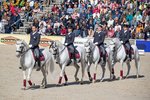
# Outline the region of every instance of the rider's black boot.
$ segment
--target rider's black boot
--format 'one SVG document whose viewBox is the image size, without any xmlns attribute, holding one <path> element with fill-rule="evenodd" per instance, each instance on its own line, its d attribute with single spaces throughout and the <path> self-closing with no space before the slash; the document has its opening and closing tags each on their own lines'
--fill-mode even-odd
<svg viewBox="0 0 150 100">
<path fill-rule="evenodd" d="M 37 64 L 38 62 L 38 67 L 36 71 L 39 71 L 41 68 L 41 63 L 39 58 L 38 60 Z"/>
</svg>

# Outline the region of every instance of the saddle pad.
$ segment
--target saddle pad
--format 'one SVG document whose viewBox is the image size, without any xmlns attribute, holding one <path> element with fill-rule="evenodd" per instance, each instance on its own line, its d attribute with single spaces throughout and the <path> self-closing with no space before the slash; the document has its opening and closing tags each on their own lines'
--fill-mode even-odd
<svg viewBox="0 0 150 100">
<path fill-rule="evenodd" d="M 44 61 L 45 59 L 45 58 L 42 52 L 44 49 L 40 49 L 40 61 Z M 34 59 L 35 59 L 36 62 L 38 58 L 36 58 L 34 52 L 32 51 Z"/>
</svg>

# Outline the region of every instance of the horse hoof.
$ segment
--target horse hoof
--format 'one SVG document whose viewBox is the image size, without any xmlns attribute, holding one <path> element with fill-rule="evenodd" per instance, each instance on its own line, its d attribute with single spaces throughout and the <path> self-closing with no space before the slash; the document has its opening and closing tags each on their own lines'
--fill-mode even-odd
<svg viewBox="0 0 150 100">
<path fill-rule="evenodd" d="M 92 82 L 94 80 L 91 78 L 89 78 L 89 81 Z"/>
<path fill-rule="evenodd" d="M 83 85 L 83 82 L 80 82 L 81 85 Z"/>
<path fill-rule="evenodd" d="M 67 86 L 68 85 L 67 81 L 65 84 L 64 82 L 64 86 Z"/>
<path fill-rule="evenodd" d="M 33 83 L 31 87 L 34 87 L 35 85 L 35 83 Z"/>
<path fill-rule="evenodd" d="M 101 79 L 100 82 L 103 82 L 104 79 Z"/>
<path fill-rule="evenodd" d="M 93 83 L 96 83 L 96 80 L 93 80 Z"/>
<path fill-rule="evenodd" d="M 79 78 L 75 78 L 76 82 L 80 81 L 79 80 Z"/>
<path fill-rule="evenodd" d="M 113 79 L 116 79 L 116 77 L 117 76 L 113 75 Z"/>
<path fill-rule="evenodd" d="M 55 85 L 58 86 L 58 87 L 62 85 L 63 84 L 61 84 L 59 83 Z"/>
<path fill-rule="evenodd" d="M 40 86 L 41 89 L 45 89 L 47 87 L 43 85 L 44 86 Z"/>
<path fill-rule="evenodd" d="M 25 87 L 22 87 L 21 90 L 27 90 L 29 88 Z"/>
<path fill-rule="evenodd" d="M 121 80 L 125 79 L 123 77 L 119 77 L 120 81 Z"/>
<path fill-rule="evenodd" d="M 125 76 L 125 79 L 129 78 L 127 77 L 129 76 Z"/>
</svg>

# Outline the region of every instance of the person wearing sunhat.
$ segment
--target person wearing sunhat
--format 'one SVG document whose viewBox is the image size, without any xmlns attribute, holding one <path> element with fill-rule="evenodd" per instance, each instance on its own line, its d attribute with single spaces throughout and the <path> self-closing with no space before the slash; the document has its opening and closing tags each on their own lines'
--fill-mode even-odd
<svg viewBox="0 0 150 100">
<path fill-rule="evenodd" d="M 106 59 L 104 45 L 105 36 L 105 32 L 103 32 L 102 27 L 103 29 L 103 25 L 102 24 L 98 24 L 97 30 L 94 34 L 94 39 L 93 43 L 98 46 L 100 50 L 102 50 L 103 55 L 101 56 L 103 56 L 101 60 L 105 63 L 103 64 L 106 64 Z"/>
<path fill-rule="evenodd" d="M 123 30 L 120 35 L 120 40 L 123 45 L 125 45 L 125 46 L 127 49 L 127 54 L 129 58 L 130 62 L 131 60 L 131 45 L 129 39 L 131 38 L 131 34 L 128 28 L 129 26 L 129 24 L 128 23 L 124 23 L 123 28 Z"/>
<path fill-rule="evenodd" d="M 75 35 L 76 34 L 72 32 L 72 26 L 68 26 L 68 33 L 65 37 L 65 44 L 63 45 L 67 46 L 67 47 L 69 51 L 73 56 L 74 61 L 76 61 L 75 54 L 76 52 L 74 44 Z"/>
</svg>

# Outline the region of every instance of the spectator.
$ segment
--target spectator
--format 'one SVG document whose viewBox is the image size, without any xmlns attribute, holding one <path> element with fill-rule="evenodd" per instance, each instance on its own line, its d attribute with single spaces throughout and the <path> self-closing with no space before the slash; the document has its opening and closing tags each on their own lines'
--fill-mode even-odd
<svg viewBox="0 0 150 100">
<path fill-rule="evenodd" d="M 61 27 L 60 33 L 63 37 L 64 36 L 67 34 L 67 30 L 63 24 Z"/>
<path fill-rule="evenodd" d="M 39 27 L 39 33 L 42 35 L 47 35 L 45 34 L 46 32 L 46 26 L 45 28 L 44 23 L 41 23 Z"/>
<path fill-rule="evenodd" d="M 73 12 L 74 11 L 71 7 L 71 6 L 70 4 L 67 10 L 67 13 L 71 15 Z"/>
<path fill-rule="evenodd" d="M 107 36 L 110 38 L 114 37 L 114 32 L 115 32 L 112 25 L 108 28 L 108 31 Z"/>
<path fill-rule="evenodd" d="M 74 20 L 78 18 L 79 17 L 79 13 L 75 10 L 73 14 L 72 15 L 72 19 L 74 19 Z"/>
<path fill-rule="evenodd" d="M 33 26 L 39 27 L 39 22 L 37 18 L 36 17 L 33 21 Z"/>
<path fill-rule="evenodd" d="M 81 36 L 81 32 L 80 27 L 79 25 L 76 25 L 76 27 L 74 31 L 73 32 L 75 35 L 76 36 L 78 37 Z"/>
<path fill-rule="evenodd" d="M 143 27 L 142 23 L 141 22 L 137 25 L 136 30 L 136 37 L 139 38 L 140 38 L 140 35 L 144 28 Z"/>
<path fill-rule="evenodd" d="M 110 15 L 110 17 L 108 21 L 107 20 L 108 27 L 113 26 L 114 22 L 114 21 Z"/>
<path fill-rule="evenodd" d="M 114 37 L 119 38 L 120 38 L 121 30 L 119 27 L 117 27 L 115 33 L 114 32 Z"/>
<path fill-rule="evenodd" d="M 49 36 L 54 34 L 53 29 L 51 26 L 52 25 L 47 25 L 46 31 L 46 35 L 48 35 Z"/>
</svg>

